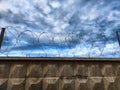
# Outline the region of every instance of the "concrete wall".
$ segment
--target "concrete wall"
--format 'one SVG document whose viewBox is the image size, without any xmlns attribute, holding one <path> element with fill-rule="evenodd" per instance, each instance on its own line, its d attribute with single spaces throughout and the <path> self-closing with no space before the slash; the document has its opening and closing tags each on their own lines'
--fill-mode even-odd
<svg viewBox="0 0 120 90">
<path fill-rule="evenodd" d="M 65 58 L 0 58 L 0 90 L 120 90 L 120 59 L 89 59 Z"/>
</svg>

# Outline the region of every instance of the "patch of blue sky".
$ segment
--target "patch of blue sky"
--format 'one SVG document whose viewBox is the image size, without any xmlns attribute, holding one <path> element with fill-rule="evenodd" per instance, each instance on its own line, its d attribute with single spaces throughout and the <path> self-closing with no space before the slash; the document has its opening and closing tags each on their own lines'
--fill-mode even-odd
<svg viewBox="0 0 120 90">
<path fill-rule="evenodd" d="M 8 55 L 6 52 L 6 55 L 11 56 L 34 56 L 39 57 L 43 56 L 54 57 L 120 57 L 119 45 L 118 44 L 116 36 L 116 31 L 120 31 L 120 1 L 118 0 L 98 0 L 100 1 L 92 0 L 38 0 L 1 0 L 0 3 L 0 27 L 3 27 L 12 26 L 12 28 L 7 28 L 3 44 L 1 51 L 5 51 L 6 47 L 8 50 Z M 1 52 L 1 56 L 5 56 Z M 6 45 L 9 44 L 8 46 Z"/>
</svg>

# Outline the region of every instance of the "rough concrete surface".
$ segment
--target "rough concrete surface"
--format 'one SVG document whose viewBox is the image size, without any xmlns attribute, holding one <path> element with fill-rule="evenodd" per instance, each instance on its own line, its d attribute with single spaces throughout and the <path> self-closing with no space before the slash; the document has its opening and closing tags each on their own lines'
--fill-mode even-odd
<svg viewBox="0 0 120 90">
<path fill-rule="evenodd" d="M 2 59 L 4 58 L 0 59 L 0 90 L 120 90 L 120 59 L 115 60 L 109 59 L 86 59 L 88 60 L 82 59 L 68 60 L 60 59 L 62 60 L 52 59 L 44 59 L 46 58 L 38 59 L 29 59 L 20 60 L 24 58 L 19 59 L 19 58 L 15 60 L 11 58 L 9 59 Z"/>
</svg>

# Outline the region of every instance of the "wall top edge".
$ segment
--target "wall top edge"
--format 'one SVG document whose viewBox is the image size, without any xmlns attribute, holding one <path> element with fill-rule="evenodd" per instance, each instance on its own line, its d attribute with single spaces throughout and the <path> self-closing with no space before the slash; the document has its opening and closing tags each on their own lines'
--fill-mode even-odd
<svg viewBox="0 0 120 90">
<path fill-rule="evenodd" d="M 120 58 L 76 58 L 70 57 L 72 58 L 68 57 L 70 58 L 66 57 L 0 57 L 0 61 L 8 61 L 6 60 L 11 61 L 114 61 L 112 62 L 116 61 L 120 61 Z"/>
</svg>

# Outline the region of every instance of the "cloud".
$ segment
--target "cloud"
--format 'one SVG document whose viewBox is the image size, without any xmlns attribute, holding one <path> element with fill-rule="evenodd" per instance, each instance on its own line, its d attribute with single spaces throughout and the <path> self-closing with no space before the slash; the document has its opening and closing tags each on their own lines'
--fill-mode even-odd
<svg viewBox="0 0 120 90">
<path fill-rule="evenodd" d="M 7 0 L 1 0 L 0 7 L 0 19 L 1 23 L 0 26 L 11 26 L 15 28 L 9 28 L 6 32 L 10 31 L 11 32 L 15 31 L 12 35 L 8 34 L 6 35 L 8 35 L 4 40 L 3 47 L 8 45 L 9 46 L 13 45 L 12 49 L 14 50 L 18 49 L 19 50 L 27 49 L 36 50 L 40 51 L 42 49 L 48 50 L 49 49 L 53 49 L 62 51 L 62 53 L 66 52 L 67 49 L 72 50 L 68 52 L 72 52 L 81 46 L 81 50 L 83 54 L 87 54 L 88 52 L 87 51 L 83 52 L 83 51 L 86 47 L 89 48 L 93 47 L 93 51 L 97 53 L 98 49 L 94 49 L 98 46 L 101 50 L 102 49 L 107 47 L 105 46 L 113 43 L 117 43 L 116 35 L 116 31 L 120 31 L 120 1 L 116 0 L 98 0 L 100 1 L 92 0 L 89 1 L 87 0 L 37 0 Z M 105 55 L 107 56 L 110 55 L 110 51 L 106 49 Z M 20 28 L 17 28 L 17 34 L 15 30 L 17 26 L 18 27 Z M 79 52 L 75 52 L 73 53 L 77 53 Z M 6 39 L 9 38 L 10 40 Z M 117 56 L 119 56 L 118 53 Z"/>
</svg>

